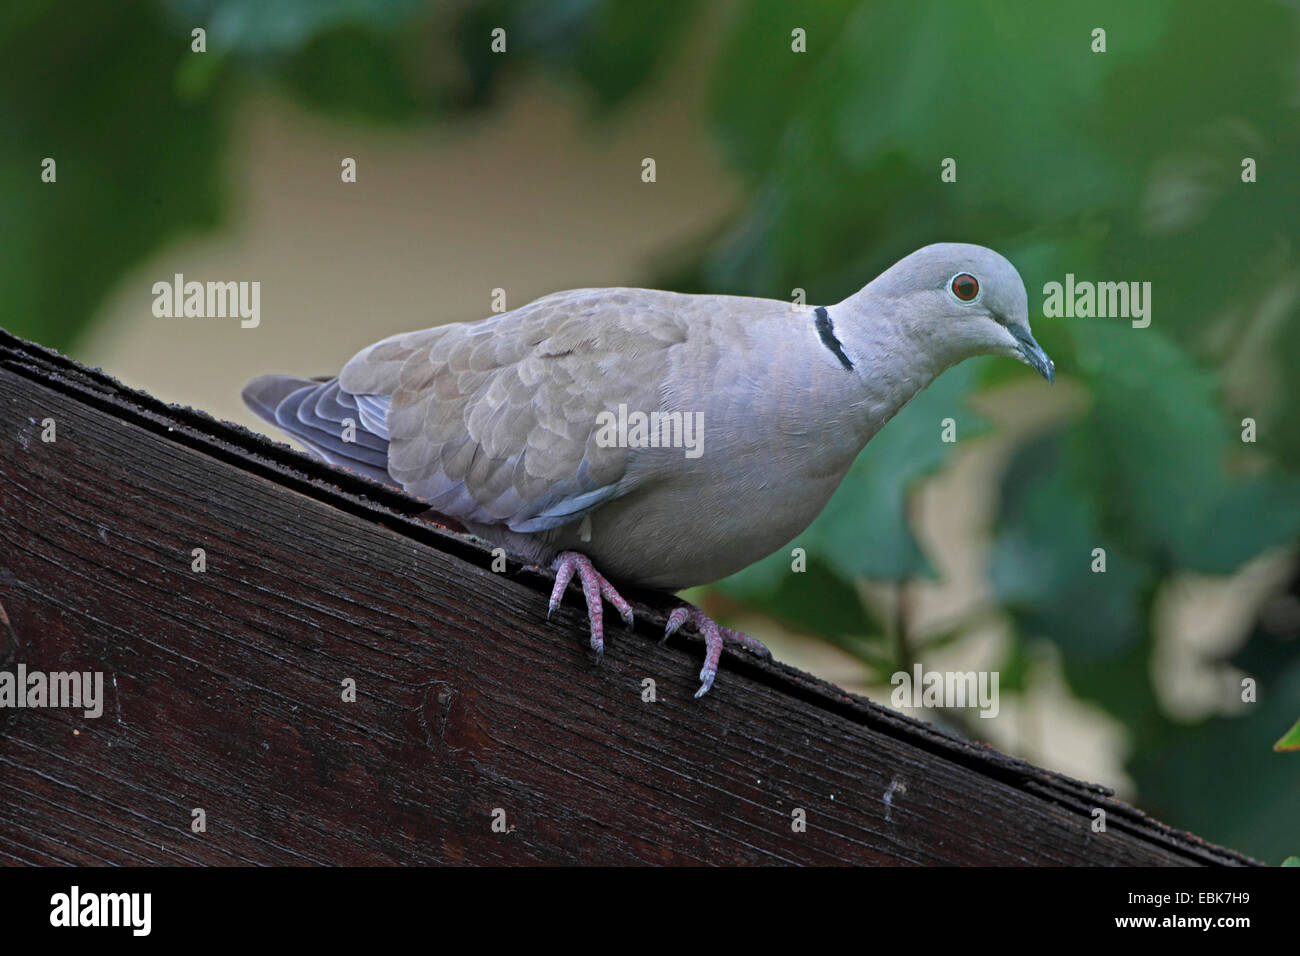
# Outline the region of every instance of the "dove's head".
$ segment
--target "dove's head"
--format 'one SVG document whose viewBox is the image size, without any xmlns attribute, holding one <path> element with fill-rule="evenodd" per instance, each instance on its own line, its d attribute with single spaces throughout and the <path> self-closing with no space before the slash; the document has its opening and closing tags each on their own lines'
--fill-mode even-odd
<svg viewBox="0 0 1300 956">
<path fill-rule="evenodd" d="M 1005 257 L 987 247 L 961 243 L 941 243 L 925 246 L 896 263 L 863 290 L 879 303 L 887 303 L 894 320 L 904 324 L 918 346 L 927 349 L 944 367 L 975 355 L 992 354 L 1015 358 L 1035 369 L 1051 383 L 1054 379 L 1054 364 L 1033 337 L 1029 326 L 1026 288 L 1017 270 Z"/>
</svg>

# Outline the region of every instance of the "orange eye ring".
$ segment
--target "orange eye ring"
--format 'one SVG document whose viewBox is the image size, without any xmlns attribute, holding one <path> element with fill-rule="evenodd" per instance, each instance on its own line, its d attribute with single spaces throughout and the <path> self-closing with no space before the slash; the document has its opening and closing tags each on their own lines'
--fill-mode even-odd
<svg viewBox="0 0 1300 956">
<path fill-rule="evenodd" d="M 953 293 L 959 300 L 967 302 L 974 300 L 979 292 L 979 284 L 975 277 L 968 273 L 961 273 L 954 277 L 951 283 L 951 289 Z"/>
</svg>

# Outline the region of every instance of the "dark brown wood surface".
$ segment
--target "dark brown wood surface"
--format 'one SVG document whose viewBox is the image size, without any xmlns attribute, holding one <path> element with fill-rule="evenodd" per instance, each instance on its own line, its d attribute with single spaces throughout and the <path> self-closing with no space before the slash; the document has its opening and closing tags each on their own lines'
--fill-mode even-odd
<svg viewBox="0 0 1300 956">
<path fill-rule="evenodd" d="M 728 651 L 714 691 L 695 701 L 701 646 L 692 632 L 657 646 L 668 598 L 645 594 L 635 632 L 612 628 L 603 664 L 594 665 L 576 592 L 549 624 L 544 617 L 550 575 L 511 560 L 505 573 L 492 573 L 487 548 L 414 517 L 419 504 L 198 412 L 171 407 L 0 331 L 0 670 L 103 671 L 106 702 L 98 720 L 64 709 L 0 709 L 0 862 L 44 864 L 583 863 L 838 864 L 1239 864 L 1250 860 L 1155 822 L 1094 786 L 1079 783 L 938 731 L 789 668 Z M 191 570 L 193 548 L 206 550 L 207 572 Z M 1107 811 L 1106 833 L 1090 829 L 1096 807 Z M 656 681 L 657 702 L 642 701 L 643 679 Z M 206 813 L 206 833 L 190 831 L 195 808 Z M 341 699 L 347 678 L 357 681 L 356 703 Z M 45 419 L 56 422 L 56 441 L 41 441 Z M 806 812 L 806 833 L 791 827 L 796 809 Z"/>
</svg>

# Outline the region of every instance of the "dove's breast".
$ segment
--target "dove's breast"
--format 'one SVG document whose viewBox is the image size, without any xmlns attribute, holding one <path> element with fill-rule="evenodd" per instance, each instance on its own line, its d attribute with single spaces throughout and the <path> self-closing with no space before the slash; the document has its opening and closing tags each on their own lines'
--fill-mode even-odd
<svg viewBox="0 0 1300 956">
<path fill-rule="evenodd" d="M 692 447 L 639 448 L 630 460 L 627 477 L 634 489 L 592 511 L 585 522 L 558 528 L 551 540 L 557 548 L 583 551 L 609 576 L 650 587 L 678 589 L 718 580 L 790 543 L 820 513 L 868 437 L 859 383 L 816 339 L 811 316 L 776 302 L 757 316 L 751 309 L 744 323 L 701 320 L 694 323 L 689 341 L 671 351 L 663 376 L 661 412 L 693 424 L 681 432 L 695 440 Z"/>
<path fill-rule="evenodd" d="M 770 554 L 796 537 L 820 512 L 844 475 L 824 476 L 799 481 L 786 474 L 764 482 L 737 468 L 707 467 L 693 480 L 676 481 L 641 490 L 595 509 L 582 524 L 561 528 L 552 540 L 557 550 L 578 550 L 588 555 L 609 577 L 649 587 L 676 590 L 718 580 Z"/>
</svg>

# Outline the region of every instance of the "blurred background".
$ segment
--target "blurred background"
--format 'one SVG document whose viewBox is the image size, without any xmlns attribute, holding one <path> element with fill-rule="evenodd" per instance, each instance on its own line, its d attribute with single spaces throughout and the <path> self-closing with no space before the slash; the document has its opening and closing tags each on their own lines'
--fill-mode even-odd
<svg viewBox="0 0 1300 956">
<path fill-rule="evenodd" d="M 627 285 L 837 302 L 920 244 L 973 241 L 1006 253 L 1027 280 L 1033 328 L 1059 369 L 1054 389 L 1010 360 L 972 360 L 944 374 L 873 441 L 820 519 L 793 544 L 808 551 L 809 573 L 791 574 L 788 550 L 692 597 L 725 622 L 765 638 L 778 657 L 887 704 L 897 670 L 998 670 L 1000 715 L 926 710 L 916 715 L 1052 768 L 1106 784 L 1165 821 L 1274 863 L 1300 851 L 1300 755 L 1273 749 L 1300 714 L 1300 426 L 1300 249 L 1300 14 L 1295 3 L 1197 0 L 1132 2 L 673 0 L 651 4 L 605 0 L 277 0 L 33 0 L 0 10 L 0 324 L 167 399 L 265 430 L 238 402 L 242 383 L 260 372 L 332 373 L 359 348 L 393 332 L 485 316 L 499 287 L 511 309 L 560 288 Z M 1152 283 L 1152 322 L 1043 317 L 1043 285 L 1076 278 Z M 261 321 L 155 318 L 152 284 L 185 279 L 261 282 Z M 956 420 L 958 442 L 939 441 L 942 419 Z M 956 160 L 956 182 L 941 181 L 943 159 Z M 341 179 L 344 158 L 356 160 L 356 183 Z M 1092 572 L 1095 548 L 1106 549 L 1106 572 Z M 44 158 L 56 160 L 54 182 L 41 181 Z M 642 181 L 643 159 L 655 159 L 655 182 Z"/>
</svg>

